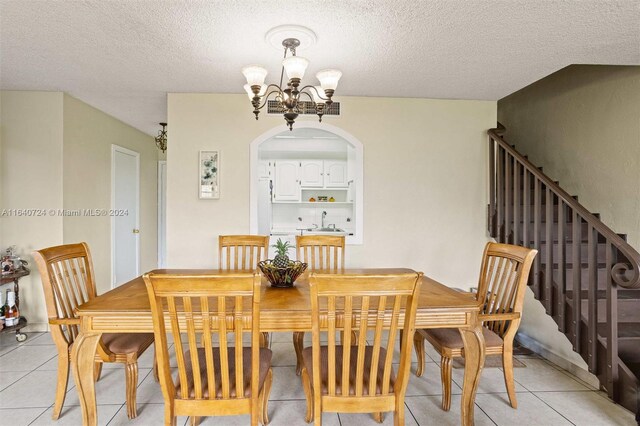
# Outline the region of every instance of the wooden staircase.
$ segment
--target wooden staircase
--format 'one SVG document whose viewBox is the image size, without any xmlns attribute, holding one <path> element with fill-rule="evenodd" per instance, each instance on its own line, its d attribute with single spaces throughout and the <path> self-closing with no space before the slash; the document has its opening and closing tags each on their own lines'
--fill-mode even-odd
<svg viewBox="0 0 640 426">
<path fill-rule="evenodd" d="M 490 200 L 488 216 L 488 230 L 497 241 L 537 248 L 539 252 L 534 264 L 529 283 L 535 296 L 571 342 L 574 350 L 582 356 L 611 399 L 636 413 L 636 420 L 640 423 L 640 254 L 626 242 L 626 236 L 617 234 L 601 222 L 598 214 L 590 212 L 579 203 L 577 198 L 566 193 L 561 187 L 530 162 L 503 139 L 504 128 L 499 123 L 498 128 L 489 130 L 490 182 Z"/>
</svg>

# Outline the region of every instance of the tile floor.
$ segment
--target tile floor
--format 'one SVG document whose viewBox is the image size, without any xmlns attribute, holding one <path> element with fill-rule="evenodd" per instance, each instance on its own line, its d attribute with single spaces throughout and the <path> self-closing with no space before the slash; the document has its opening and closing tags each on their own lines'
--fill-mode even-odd
<svg viewBox="0 0 640 426">
<path fill-rule="evenodd" d="M 604 393 L 597 390 L 549 362 L 536 356 L 518 357 L 527 367 L 515 369 L 518 409 L 514 410 L 508 404 L 501 371 L 496 368 L 484 369 L 476 400 L 475 425 L 589 425 L 636 425 L 633 414 L 609 401 Z M 19 345 L 12 335 L 0 334 L 0 419 L 10 419 L 11 426 L 30 425 L 81 425 L 78 397 L 71 378 L 62 416 L 57 422 L 51 420 L 57 361 L 56 349 L 48 333 L 29 333 L 29 339 Z M 99 425 L 160 425 L 163 419 L 163 402 L 159 386 L 151 377 L 152 351 L 147 351 L 141 359 L 137 400 L 139 416 L 130 422 L 126 415 L 123 369 L 119 364 L 105 364 L 101 380 L 97 384 Z M 429 358 L 423 378 L 411 377 L 406 396 L 406 425 L 459 425 L 459 408 L 463 370 L 453 369 L 452 411 L 446 413 L 440 409 L 441 391 L 439 365 L 434 361 L 439 359 L 432 349 L 428 347 Z M 272 425 L 304 425 L 305 402 L 300 381 L 295 374 L 295 362 L 290 333 L 274 333 L 272 342 L 274 379 L 269 408 Z M 328 413 L 323 416 L 323 425 L 378 425 L 367 415 L 349 415 Z M 204 425 L 249 425 L 248 416 L 232 417 L 209 417 L 200 423 Z M 392 416 L 386 415 L 384 425 L 393 425 Z M 177 424 L 184 425 L 188 420 L 182 417 Z"/>
</svg>

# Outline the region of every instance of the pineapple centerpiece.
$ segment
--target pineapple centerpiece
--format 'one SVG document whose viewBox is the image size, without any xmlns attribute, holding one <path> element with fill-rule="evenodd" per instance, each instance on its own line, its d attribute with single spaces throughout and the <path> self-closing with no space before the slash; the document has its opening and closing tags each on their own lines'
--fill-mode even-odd
<svg viewBox="0 0 640 426">
<path fill-rule="evenodd" d="M 273 246 L 277 253 L 273 260 L 267 260 L 259 262 L 258 265 L 264 276 L 266 276 L 272 287 L 280 287 L 285 288 L 293 286 L 295 281 L 299 276 L 307 268 L 307 264 L 297 261 L 290 261 L 288 254 L 288 250 L 292 247 L 288 241 L 284 242 L 279 238 Z"/>
<path fill-rule="evenodd" d="M 272 246 L 276 249 L 277 253 L 273 260 L 273 265 L 278 268 L 286 268 L 290 265 L 290 260 L 288 256 L 288 251 L 291 246 L 289 241 L 281 242 L 283 241 L 279 238 L 276 243 L 276 244 Z"/>
</svg>

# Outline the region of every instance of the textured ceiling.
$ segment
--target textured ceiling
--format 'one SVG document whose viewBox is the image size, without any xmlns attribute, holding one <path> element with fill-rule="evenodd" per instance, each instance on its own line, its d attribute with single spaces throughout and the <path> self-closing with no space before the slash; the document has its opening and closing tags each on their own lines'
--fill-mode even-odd
<svg viewBox="0 0 640 426">
<path fill-rule="evenodd" d="M 337 95 L 380 96 L 497 100 L 569 64 L 640 64 L 640 2 L 636 0 L 546 0 L 400 1 L 384 0 L 162 1 L 123 0 L 61 1 L 0 0 L 0 85 L 1 89 L 64 91 L 152 135 L 158 132 L 157 122 L 166 120 L 166 92 L 198 92 L 243 93 L 241 67 L 255 62 L 269 68 L 268 82 L 279 78 L 280 53 L 264 42 L 265 33 L 274 26 L 293 23 L 311 27 L 319 38 L 315 46 L 298 52 L 310 60 L 309 77 L 321 68 L 336 67 L 344 72 Z"/>
</svg>

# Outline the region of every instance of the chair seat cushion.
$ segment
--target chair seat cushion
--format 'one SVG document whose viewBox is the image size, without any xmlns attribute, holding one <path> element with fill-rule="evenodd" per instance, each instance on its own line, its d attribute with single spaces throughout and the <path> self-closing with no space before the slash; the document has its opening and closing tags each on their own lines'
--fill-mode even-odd
<svg viewBox="0 0 640 426">
<path fill-rule="evenodd" d="M 429 336 L 432 340 L 439 343 L 441 347 L 445 347 L 453 349 L 462 349 L 464 345 L 460 333 L 458 329 L 454 328 L 443 328 L 441 329 L 428 329 L 418 330 L 422 333 Z M 503 345 L 503 339 L 492 331 L 485 327 L 482 327 L 486 347 L 499 347 Z"/>
<path fill-rule="evenodd" d="M 251 397 L 251 377 L 252 373 L 251 362 L 251 347 L 243 347 L 242 357 L 244 397 Z M 272 350 L 265 348 L 259 348 L 259 389 L 262 389 L 265 380 L 269 369 L 271 366 Z M 198 348 L 198 361 L 202 387 L 202 392 L 203 398 L 209 398 L 206 357 L 205 348 Z M 227 350 L 229 369 L 230 397 L 236 398 L 236 385 L 235 348 L 230 346 Z M 222 392 L 220 356 L 220 347 L 213 347 L 212 351 L 215 376 L 214 376 L 216 387 L 216 398 L 222 398 Z M 193 369 L 191 361 L 191 353 L 188 349 L 184 354 L 189 398 L 195 398 L 195 391 L 193 379 Z M 181 398 L 181 385 L 179 375 L 176 381 L 177 398 Z"/>
<path fill-rule="evenodd" d="M 323 395 L 328 393 L 328 346 L 321 346 L 320 349 L 321 381 L 322 391 Z M 351 346 L 349 374 L 349 395 L 355 395 L 355 382 L 357 371 L 357 362 L 358 346 Z M 363 373 L 363 395 L 369 395 L 370 369 L 373 350 L 373 346 L 366 346 L 364 363 L 365 367 Z M 343 346 L 339 345 L 335 346 L 336 354 L 336 395 L 342 395 L 342 366 Z M 379 360 L 376 377 L 376 394 L 381 394 L 381 390 L 383 378 L 384 366 L 387 351 L 383 348 L 380 348 Z M 303 363 L 308 372 L 310 380 L 313 380 L 313 372 L 312 347 L 307 347 L 302 350 Z M 395 375 L 392 367 L 390 376 L 389 389 L 392 393 L 395 380 Z"/>
<path fill-rule="evenodd" d="M 153 342 L 154 337 L 153 333 L 104 333 L 101 338 L 103 343 L 109 351 L 118 354 L 138 353 L 139 354 L 143 351 Z"/>
</svg>

